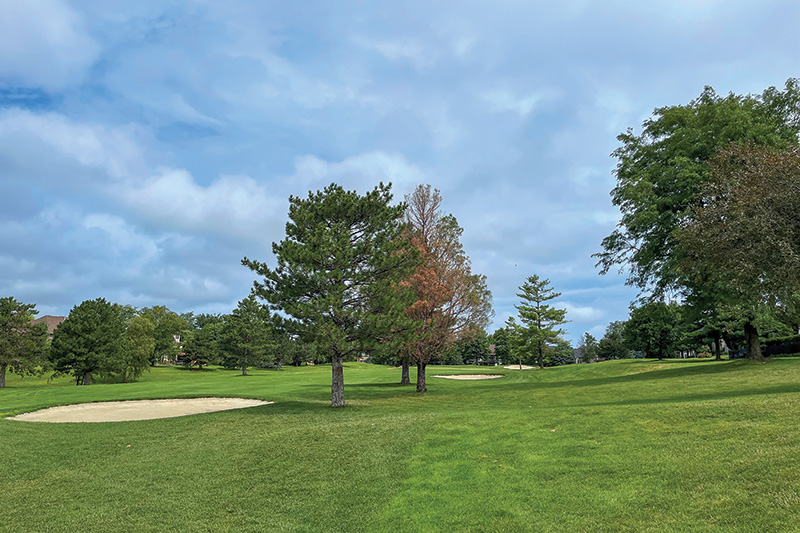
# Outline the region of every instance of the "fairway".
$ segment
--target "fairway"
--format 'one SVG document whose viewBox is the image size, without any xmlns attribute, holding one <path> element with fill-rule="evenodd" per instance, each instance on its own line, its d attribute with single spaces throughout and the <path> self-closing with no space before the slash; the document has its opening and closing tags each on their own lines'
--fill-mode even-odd
<svg viewBox="0 0 800 533">
<path fill-rule="evenodd" d="M 0 391 L 0 416 L 6 417 L 51 406 L 101 401 L 193 397 L 238 397 L 276 402 L 270 405 L 165 419 L 128 422 L 43 424 L 0 419 L 0 453 L 5 463 L 0 481 L 0 531 L 708 531 L 795 531 L 800 517 L 800 359 L 784 358 L 757 364 L 741 361 L 627 360 L 523 372 L 485 367 L 432 367 L 436 375 L 504 373 L 503 379 L 459 381 L 431 378 L 426 395 L 398 383 L 401 371 L 385 366 L 345 363 L 346 409 L 330 409 L 330 366 L 318 366 L 254 371 L 248 376 L 225 370 L 190 371 L 175 367 L 154 369 L 136 383 L 75 386 L 71 377 L 48 382 L 10 375 L 7 388 Z"/>
</svg>

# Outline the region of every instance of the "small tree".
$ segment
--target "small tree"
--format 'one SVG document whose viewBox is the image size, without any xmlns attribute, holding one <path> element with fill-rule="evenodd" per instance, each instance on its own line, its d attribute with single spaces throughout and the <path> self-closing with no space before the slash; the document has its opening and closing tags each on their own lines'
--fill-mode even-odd
<svg viewBox="0 0 800 533">
<path fill-rule="evenodd" d="M 254 366 L 266 366 L 268 359 L 274 359 L 274 354 L 277 344 L 273 330 L 269 310 L 257 301 L 255 295 L 251 295 L 240 301 L 237 307 L 230 315 L 225 318 L 222 328 L 223 364 L 229 368 L 240 368 L 243 375 L 247 375 L 247 368 Z"/>
<path fill-rule="evenodd" d="M 225 318 L 220 315 L 208 314 L 202 314 L 192 317 L 192 323 L 193 329 L 189 331 L 184 340 L 184 353 L 185 357 L 184 364 L 190 368 L 196 364 L 200 370 L 205 366 L 213 363 L 217 364 L 221 362 L 222 356 L 222 331 Z"/>
<path fill-rule="evenodd" d="M 503 327 L 497 329 L 489 336 L 489 340 L 495 347 L 494 352 L 499 362 L 506 363 L 510 362 L 511 358 L 508 329 Z"/>
<path fill-rule="evenodd" d="M 102 298 L 88 300 L 72 308 L 66 320 L 56 328 L 51 345 L 50 357 L 57 375 L 69 373 L 75 377 L 77 385 L 90 385 L 93 373 L 110 374 L 119 371 L 120 353 L 124 348 L 125 323 L 121 306 L 109 302 Z"/>
<path fill-rule="evenodd" d="M 174 363 L 181 348 L 181 340 L 190 328 L 185 318 L 170 310 L 165 306 L 155 306 L 149 308 L 145 308 L 140 311 L 141 315 L 149 319 L 155 325 L 152 335 L 155 342 L 153 353 L 149 357 L 151 365 L 159 363 Z"/>
<path fill-rule="evenodd" d="M 651 302 L 638 307 L 632 307 L 629 320 L 625 323 L 624 332 L 625 343 L 630 349 L 643 352 L 646 357 L 656 357 L 660 360 L 664 358 L 673 356 L 678 348 L 678 342 L 680 338 L 680 325 L 681 319 L 678 305 L 674 303 Z"/>
<path fill-rule="evenodd" d="M 556 308 L 547 303 L 561 295 L 552 288 L 548 279 L 541 280 L 537 275 L 531 275 L 520 288 L 521 292 L 516 294 L 521 299 L 521 303 L 515 306 L 519 314 L 519 324 L 512 316 L 506 324 L 512 332 L 512 345 L 522 364 L 522 358 L 526 356 L 536 357 L 540 368 L 544 368 L 544 358 L 547 345 L 556 343 L 564 332 L 556 327 L 566 323 L 566 310 Z"/>
<path fill-rule="evenodd" d="M 46 324 L 31 324 L 32 320 L 37 313 L 34 304 L 24 304 L 11 297 L 0 298 L 0 388 L 5 388 L 5 380 L 7 369 L 18 374 L 33 373 L 44 361 L 44 354 L 47 337 L 47 329 Z"/>
<path fill-rule="evenodd" d="M 614 321 L 609 324 L 603 337 L 598 344 L 597 353 L 599 357 L 607 360 L 616 359 L 625 359 L 629 357 L 630 351 L 625 345 L 623 336 L 624 322 L 620 321 Z"/>
<path fill-rule="evenodd" d="M 586 363 L 594 362 L 598 356 L 598 343 L 595 337 L 586 331 L 581 338 L 581 342 L 579 348 L 581 351 L 581 362 Z"/>
<path fill-rule="evenodd" d="M 150 356 L 153 352 L 155 344 L 152 334 L 155 328 L 154 324 L 144 316 L 134 316 L 128 320 L 124 338 L 124 346 L 120 351 L 121 359 L 118 366 L 124 382 L 133 381 L 139 378 L 150 362 Z"/>
<path fill-rule="evenodd" d="M 283 328 L 301 336 L 305 341 L 325 348 L 332 362 L 331 406 L 345 407 L 343 367 L 344 358 L 372 350 L 377 343 L 392 342 L 392 334 L 398 322 L 405 319 L 404 310 L 407 304 L 398 292 L 399 283 L 417 263 L 417 259 L 401 236 L 404 205 L 391 206 L 390 185 L 381 184 L 364 196 L 335 184 L 315 193 L 309 193 L 308 198 L 290 197 L 289 220 L 286 226 L 286 239 L 272 246 L 278 264 L 273 270 L 267 264 L 245 258 L 243 264 L 262 276 L 264 280 L 255 282 L 255 293 L 287 316 L 282 322 Z"/>
</svg>

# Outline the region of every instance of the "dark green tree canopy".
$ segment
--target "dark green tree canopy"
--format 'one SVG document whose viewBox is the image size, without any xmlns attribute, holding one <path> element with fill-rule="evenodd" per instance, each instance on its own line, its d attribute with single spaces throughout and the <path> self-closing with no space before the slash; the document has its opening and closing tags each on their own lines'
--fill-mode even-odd
<svg viewBox="0 0 800 533">
<path fill-rule="evenodd" d="M 225 317 L 222 329 L 223 364 L 229 368 L 237 368 L 242 370 L 242 374 L 246 376 L 248 367 L 271 365 L 275 358 L 274 353 L 278 344 L 270 316 L 269 310 L 256 299 L 255 295 L 252 294 L 239 302 L 237 307 L 229 316 Z"/>
<path fill-rule="evenodd" d="M 286 239 L 272 245 L 278 266 L 271 268 L 265 263 L 245 258 L 243 264 L 262 276 L 264 280 L 255 282 L 255 293 L 283 314 L 282 326 L 303 339 L 326 350 L 333 362 L 332 406 L 344 406 L 342 363 L 344 357 L 369 352 L 381 343 L 392 342 L 399 323 L 407 319 L 404 312 L 410 295 L 405 297 L 398 284 L 417 265 L 418 257 L 402 233 L 403 204 L 392 206 L 391 186 L 382 184 L 363 196 L 333 183 L 322 191 L 310 192 L 307 198 L 290 197 L 289 220 L 286 226 Z"/>
<path fill-rule="evenodd" d="M 617 185 L 611 192 L 613 204 L 620 208 L 622 217 L 617 229 L 603 240 L 603 252 L 596 255 L 603 274 L 616 264 L 629 269 L 628 282 L 644 290 L 653 290 L 656 295 L 684 284 L 677 263 L 684 252 L 676 238 L 676 229 L 684 222 L 710 175 L 708 163 L 717 151 L 735 142 L 746 142 L 779 148 L 797 146 L 800 129 L 800 87 L 796 79 L 789 79 L 783 91 L 771 87 L 762 94 L 742 96 L 733 94 L 723 97 L 716 94 L 712 88 L 706 87 L 699 97 L 687 105 L 669 106 L 656 109 L 652 118 L 644 121 L 642 133 L 637 136 L 631 129 L 617 137 L 621 144 L 611 155 L 617 159 L 616 175 Z"/>
<path fill-rule="evenodd" d="M 672 357 L 678 348 L 678 343 L 681 337 L 680 325 L 681 326 L 680 306 L 674 302 L 670 303 L 652 301 L 640 306 L 631 308 L 630 318 L 625 323 L 623 334 L 626 346 L 632 350 L 643 352 L 646 357 L 656 357 L 660 359 Z"/>
<path fill-rule="evenodd" d="M 11 297 L 0 298 L 0 388 L 5 388 L 5 376 L 8 369 L 17 374 L 33 373 L 44 361 L 44 352 L 47 336 L 47 327 L 44 323 L 36 324 L 31 323 L 37 312 L 34 304 L 24 304 Z"/>
<path fill-rule="evenodd" d="M 545 367 L 545 355 L 548 345 L 557 343 L 561 338 L 563 331 L 558 326 L 567 323 L 566 316 L 566 310 L 557 308 L 548 303 L 562 295 L 552 288 L 548 279 L 540 279 L 537 274 L 528 277 L 517 295 L 521 300 L 520 304 L 515 306 L 519 315 L 519 323 L 512 317 L 507 323 L 511 336 L 511 344 L 514 351 L 520 359 L 535 356 L 541 369 Z"/>
<path fill-rule="evenodd" d="M 110 303 L 103 298 L 88 300 L 72 308 L 66 320 L 55 329 L 50 352 L 50 358 L 57 374 L 72 374 L 76 379 L 77 384 L 90 385 L 92 373 L 109 374 L 119 370 L 119 362 L 125 341 L 124 336 L 125 332 L 124 309 L 119 305 Z"/>
</svg>

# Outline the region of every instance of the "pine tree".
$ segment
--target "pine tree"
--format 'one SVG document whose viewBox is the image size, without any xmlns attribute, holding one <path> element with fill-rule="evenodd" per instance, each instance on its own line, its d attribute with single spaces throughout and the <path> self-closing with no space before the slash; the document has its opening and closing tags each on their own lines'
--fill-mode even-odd
<svg viewBox="0 0 800 533">
<path fill-rule="evenodd" d="M 520 358 L 520 365 L 523 356 L 536 357 L 540 368 L 544 368 L 544 354 L 548 343 L 555 343 L 564 332 L 556 327 L 565 323 L 566 310 L 557 308 L 545 303 L 559 297 L 562 293 L 555 292 L 548 279 L 540 280 L 537 275 L 531 275 L 520 288 L 521 292 L 516 294 L 521 300 L 520 305 L 515 306 L 519 314 L 519 323 L 513 317 L 506 323 L 512 333 L 512 343 Z"/>
</svg>

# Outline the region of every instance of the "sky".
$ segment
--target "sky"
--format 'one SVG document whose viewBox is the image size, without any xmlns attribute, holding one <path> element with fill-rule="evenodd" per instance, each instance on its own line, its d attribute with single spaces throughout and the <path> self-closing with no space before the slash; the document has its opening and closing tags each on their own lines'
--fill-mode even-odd
<svg viewBox="0 0 800 533">
<path fill-rule="evenodd" d="M 464 230 L 462 241 L 475 271 L 486 275 L 496 311 L 490 333 L 516 312 L 518 287 L 532 274 L 549 279 L 567 313 L 566 335 L 574 342 L 586 331 L 600 338 L 611 320 L 624 320 L 639 291 L 625 285 L 625 273 L 600 276 L 592 256 L 620 218 L 608 195 L 614 184 L 616 135 L 640 126 L 656 107 L 687 104 L 709 84 L 720 93 L 758 93 L 800 74 L 800 3 L 792 1 L 678 0 L 656 2 L 565 0 L 560 2 L 504 1 L 417 2 L 205 0 L 114 2 L 103 0 L 0 0 L 0 295 L 35 304 L 41 314 L 65 315 L 83 300 L 100 297 L 137 307 L 163 305 L 178 312 L 229 313 L 249 292 L 256 275 L 240 263 L 245 256 L 275 265 L 270 244 L 285 237 L 289 195 L 304 196 L 333 182 L 363 193 L 381 182 L 391 182 L 397 202 L 423 182 L 441 190 L 444 211 L 455 216 Z"/>
</svg>

